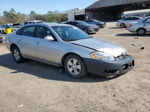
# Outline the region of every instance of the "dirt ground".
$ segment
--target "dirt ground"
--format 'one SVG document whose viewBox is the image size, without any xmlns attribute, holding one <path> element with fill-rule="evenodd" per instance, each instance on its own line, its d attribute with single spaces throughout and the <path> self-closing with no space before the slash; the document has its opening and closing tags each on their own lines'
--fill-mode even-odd
<svg viewBox="0 0 150 112">
<path fill-rule="evenodd" d="M 9 52 L 2 43 L 0 46 L 0 112 L 150 112 L 150 34 L 143 37 L 140 37 L 135 34 L 133 34 L 124 29 L 116 28 L 114 23 L 108 23 L 106 28 L 100 30 L 94 37 L 99 38 L 117 43 L 125 47 L 128 51 L 135 59 L 136 64 L 135 68 L 131 71 L 117 78 L 107 79 L 97 76 L 90 75 L 81 79 L 74 79 L 70 78 L 67 74 L 59 72 L 59 68 L 44 64 L 32 61 L 28 61 L 22 64 L 18 64 L 14 62 Z"/>
</svg>

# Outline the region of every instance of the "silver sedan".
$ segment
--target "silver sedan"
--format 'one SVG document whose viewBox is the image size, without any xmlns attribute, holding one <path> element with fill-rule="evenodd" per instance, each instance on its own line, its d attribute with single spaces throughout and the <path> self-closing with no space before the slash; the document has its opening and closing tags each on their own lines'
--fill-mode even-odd
<svg viewBox="0 0 150 112">
<path fill-rule="evenodd" d="M 144 35 L 148 32 L 150 32 L 150 17 L 147 17 L 141 20 L 137 23 L 133 24 L 130 24 L 128 28 L 127 27 L 128 31 L 132 32 L 136 32 L 138 35 L 143 36 Z"/>
<path fill-rule="evenodd" d="M 25 61 L 25 59 L 30 59 L 42 62 L 64 68 L 67 73 L 74 78 L 78 78 L 84 76 L 88 73 L 91 73 L 103 76 L 116 75 L 124 74 L 125 73 L 132 69 L 134 65 L 134 60 L 131 56 L 127 54 L 125 49 L 122 47 L 113 43 L 107 42 L 103 40 L 101 40 L 95 39 L 85 33 L 76 27 L 70 25 L 60 24 L 49 24 L 44 23 L 40 24 L 33 24 L 24 26 L 15 32 L 6 36 L 6 45 L 8 49 L 12 52 L 13 57 L 16 62 L 20 63 Z"/>
<path fill-rule="evenodd" d="M 121 27 L 122 28 L 128 27 L 131 23 L 136 23 L 141 19 L 143 18 L 139 17 L 127 17 L 129 18 L 124 18 L 120 20 L 117 21 L 117 26 Z"/>
</svg>

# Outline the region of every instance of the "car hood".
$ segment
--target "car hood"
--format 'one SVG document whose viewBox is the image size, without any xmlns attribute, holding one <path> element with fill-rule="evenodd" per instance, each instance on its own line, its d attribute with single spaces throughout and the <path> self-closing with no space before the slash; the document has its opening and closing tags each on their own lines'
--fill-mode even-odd
<svg viewBox="0 0 150 112">
<path fill-rule="evenodd" d="M 93 24 L 89 24 L 89 27 L 98 28 L 100 28 L 98 26 Z"/>
<path fill-rule="evenodd" d="M 101 52 L 113 55 L 115 57 L 119 56 L 126 53 L 126 50 L 122 47 L 116 44 L 102 40 L 98 39 L 91 38 L 89 39 L 85 39 L 74 41 L 69 42 L 72 43 L 72 44 L 87 48 Z"/>
</svg>

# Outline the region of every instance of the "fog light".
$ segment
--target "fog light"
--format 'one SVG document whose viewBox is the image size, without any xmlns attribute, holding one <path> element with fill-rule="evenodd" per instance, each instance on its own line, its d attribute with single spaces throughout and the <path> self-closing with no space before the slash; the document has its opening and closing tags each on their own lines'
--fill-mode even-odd
<svg viewBox="0 0 150 112">
<path fill-rule="evenodd" d="M 119 74 L 120 72 L 120 70 L 118 70 L 117 69 L 116 74 Z"/>
</svg>

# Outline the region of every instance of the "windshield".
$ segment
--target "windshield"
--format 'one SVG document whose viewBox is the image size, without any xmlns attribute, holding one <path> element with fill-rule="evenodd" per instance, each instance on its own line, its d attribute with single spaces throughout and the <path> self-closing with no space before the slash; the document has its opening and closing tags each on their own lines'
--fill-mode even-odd
<svg viewBox="0 0 150 112">
<path fill-rule="evenodd" d="M 71 26 L 52 26 L 52 27 L 56 33 L 60 36 L 62 40 L 67 41 L 73 41 L 78 40 L 92 38 L 90 36 L 81 30 L 75 27 Z"/>
</svg>

